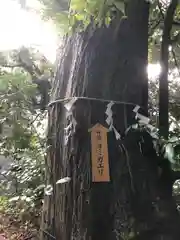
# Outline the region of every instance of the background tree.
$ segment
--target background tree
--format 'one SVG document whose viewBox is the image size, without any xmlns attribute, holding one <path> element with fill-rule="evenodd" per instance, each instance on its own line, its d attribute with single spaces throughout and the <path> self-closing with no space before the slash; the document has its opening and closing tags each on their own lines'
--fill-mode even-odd
<svg viewBox="0 0 180 240">
<path fill-rule="evenodd" d="M 47 119 L 47 111 L 44 109 L 48 102 L 44 103 L 44 93 L 47 97 L 49 89 L 47 87 L 45 92 L 39 91 L 37 83 L 44 81 L 46 86 L 52 75 L 52 67 L 40 52 L 33 48 L 29 49 L 24 47 L 20 49 L 3 52 L 1 52 L 0 63 L 0 124 L 1 128 L 0 143 L 0 155 L 9 159 L 9 167 L 5 169 L 1 166 L 0 177 L 1 175 L 0 187 L 1 195 L 6 197 L 0 199 L 1 203 L 0 212 L 5 212 L 12 215 L 13 219 L 18 219 L 24 222 L 30 221 L 39 228 L 39 221 L 40 211 L 44 190 L 44 166 L 46 155 L 46 148 L 45 131 Z"/>
</svg>

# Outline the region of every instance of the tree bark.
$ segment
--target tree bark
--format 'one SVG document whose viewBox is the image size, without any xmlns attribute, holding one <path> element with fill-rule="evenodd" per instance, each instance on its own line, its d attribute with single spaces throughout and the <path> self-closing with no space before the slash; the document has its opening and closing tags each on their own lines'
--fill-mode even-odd
<svg viewBox="0 0 180 240">
<path fill-rule="evenodd" d="M 51 102 L 49 109 L 49 120 L 47 169 L 47 184 L 53 185 L 53 195 L 45 196 L 43 213 L 42 232 L 41 239 L 56 239 L 60 240 L 81 239 L 103 240 L 128 239 L 165 239 L 179 239 L 179 220 L 175 205 L 172 199 L 172 181 L 168 165 L 166 174 L 168 178 L 164 177 L 165 173 L 163 166 L 161 176 L 158 175 L 158 164 L 159 160 L 153 147 L 152 140 L 147 132 L 136 129 L 126 130 L 133 124 L 137 122 L 133 110 L 136 105 L 140 106 L 143 114 L 147 114 L 148 86 L 147 79 L 148 27 L 149 4 L 143 0 L 132 0 L 127 6 L 127 18 L 115 19 L 108 27 L 104 26 L 95 29 L 91 26 L 83 33 L 78 33 L 66 39 L 65 44 L 60 56 L 55 79 L 53 85 L 52 100 L 74 97 L 98 98 L 97 100 L 87 99 L 79 99 L 72 106 L 71 120 L 68 120 L 67 111 L 65 105 L 68 101 Z M 121 101 L 126 103 L 116 103 L 112 106 L 114 126 L 122 136 L 118 141 L 113 131 L 108 132 L 108 143 L 110 178 L 110 182 L 93 182 L 91 174 L 92 170 L 91 163 L 91 142 L 89 129 L 98 122 L 107 127 L 105 114 L 109 100 L 114 101 Z M 78 124 L 72 131 L 67 144 L 65 144 L 66 134 L 64 130 L 74 118 Z M 70 182 L 56 185 L 57 180 L 68 176 L 72 178 Z M 163 177 L 168 180 L 165 183 Z"/>
</svg>

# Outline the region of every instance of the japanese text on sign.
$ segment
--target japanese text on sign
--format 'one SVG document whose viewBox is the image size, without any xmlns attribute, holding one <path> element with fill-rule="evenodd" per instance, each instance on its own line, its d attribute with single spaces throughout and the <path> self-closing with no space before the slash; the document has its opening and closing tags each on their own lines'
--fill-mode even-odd
<svg viewBox="0 0 180 240">
<path fill-rule="evenodd" d="M 108 148 L 107 141 L 107 132 L 108 130 L 106 128 L 99 124 L 97 124 L 92 128 L 91 132 L 91 136 L 92 156 L 92 181 L 95 182 L 108 182 L 110 181 L 109 170 Z"/>
</svg>

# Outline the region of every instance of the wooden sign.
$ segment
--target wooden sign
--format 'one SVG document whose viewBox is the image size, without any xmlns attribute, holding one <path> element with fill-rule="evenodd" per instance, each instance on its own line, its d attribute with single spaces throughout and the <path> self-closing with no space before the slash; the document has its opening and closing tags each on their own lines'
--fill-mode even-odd
<svg viewBox="0 0 180 240">
<path fill-rule="evenodd" d="M 108 129 L 98 123 L 99 124 L 97 124 L 91 128 L 91 145 L 92 153 L 91 151 L 92 165 L 92 181 L 95 182 L 108 182 L 110 181 L 109 164 L 108 148 L 107 139 L 107 135 Z"/>
</svg>

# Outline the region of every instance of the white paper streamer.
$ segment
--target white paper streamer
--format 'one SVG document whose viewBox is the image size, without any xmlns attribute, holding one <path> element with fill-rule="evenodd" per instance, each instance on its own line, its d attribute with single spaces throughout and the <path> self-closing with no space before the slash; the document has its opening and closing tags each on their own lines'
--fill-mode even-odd
<svg viewBox="0 0 180 240">
<path fill-rule="evenodd" d="M 148 123 L 147 127 L 150 131 L 150 136 L 151 134 L 152 138 L 157 139 L 159 139 L 158 135 L 158 131 L 153 125 L 149 124 Z"/>
<path fill-rule="evenodd" d="M 147 125 L 149 124 L 150 120 L 149 118 L 144 116 L 141 114 L 137 113 L 136 118 L 137 118 L 139 119 L 139 123 Z"/>
<path fill-rule="evenodd" d="M 130 127 L 132 127 L 132 129 L 137 129 L 138 128 L 138 124 L 134 124 Z"/>
<path fill-rule="evenodd" d="M 113 120 L 112 117 L 113 116 L 108 116 L 106 120 L 106 123 L 110 126 L 111 125 Z"/>
<path fill-rule="evenodd" d="M 70 130 L 69 134 L 64 137 L 64 145 L 66 146 L 72 133 L 71 132 Z"/>
<path fill-rule="evenodd" d="M 72 107 L 77 100 L 77 98 L 75 97 L 73 98 L 69 101 L 69 102 L 64 105 L 68 112 L 71 111 Z"/>
<path fill-rule="evenodd" d="M 60 179 L 55 183 L 58 184 L 62 184 L 67 183 L 71 181 L 71 178 L 70 177 L 66 177 L 61 179 Z"/>
<path fill-rule="evenodd" d="M 64 127 L 65 132 L 67 132 L 72 128 L 73 124 L 73 122 L 71 122 L 65 129 Z"/>
<path fill-rule="evenodd" d="M 116 139 L 116 140 L 120 140 L 121 139 L 121 135 L 119 133 L 115 128 L 113 125 L 112 128 L 114 132 Z"/>
<path fill-rule="evenodd" d="M 107 104 L 107 108 L 110 108 L 111 109 L 114 104 L 114 102 L 112 100 L 111 102 Z"/>
<path fill-rule="evenodd" d="M 106 116 L 107 114 L 106 123 L 108 124 L 110 132 L 112 129 L 112 132 L 113 130 L 116 138 L 116 140 L 122 139 L 121 138 L 121 136 L 114 126 L 113 123 L 113 114 L 112 107 L 114 104 L 114 103 L 112 100 L 111 102 L 107 104 L 107 108 L 105 112 Z"/>
<path fill-rule="evenodd" d="M 112 129 L 113 123 L 113 116 L 112 118 L 113 114 L 112 109 L 111 109 L 114 104 L 112 101 L 108 104 L 107 103 L 107 108 L 105 114 L 107 115 L 106 122 L 110 127 L 111 125 L 111 129 Z"/>
<path fill-rule="evenodd" d="M 142 124 L 148 125 L 150 121 L 151 120 L 147 117 L 139 113 L 138 112 L 140 108 L 139 104 L 138 106 L 137 104 L 136 106 L 133 110 L 134 113 L 135 111 L 136 115 L 136 119 L 139 119 L 139 123 Z"/>
<path fill-rule="evenodd" d="M 130 129 L 138 129 L 138 124 L 134 124 L 130 126 L 125 130 L 125 134 L 127 134 L 128 133 Z"/>
<path fill-rule="evenodd" d="M 72 134 L 73 131 L 74 133 L 76 128 L 77 122 L 74 117 L 72 112 L 72 108 L 74 104 L 77 100 L 79 98 L 75 97 L 73 98 L 64 105 L 67 110 L 66 117 L 67 120 L 69 117 L 70 122 L 71 121 L 69 125 L 68 126 L 64 128 L 65 132 L 66 136 L 65 134 L 64 140 L 64 144 L 67 145 L 68 142 L 70 137 Z"/>
<path fill-rule="evenodd" d="M 53 191 L 53 189 L 52 185 L 47 185 L 45 189 L 45 195 L 49 195 L 48 196 L 52 195 Z"/>
<path fill-rule="evenodd" d="M 133 110 L 133 112 L 137 113 L 140 108 L 139 104 L 138 106 L 137 104 L 136 106 Z"/>
<path fill-rule="evenodd" d="M 151 131 L 155 131 L 156 129 L 153 125 L 149 124 L 147 126 Z"/>
<path fill-rule="evenodd" d="M 68 126 L 64 128 L 64 135 L 65 133 L 64 138 L 64 145 L 66 146 L 69 140 L 69 136 L 70 137 L 72 132 L 73 124 L 71 120 L 72 116 L 72 112 L 67 112 L 66 115 L 66 120 L 70 121 L 69 125 Z"/>
<path fill-rule="evenodd" d="M 72 120 L 73 130 L 75 133 L 77 123 L 76 119 L 72 116 Z"/>
</svg>

